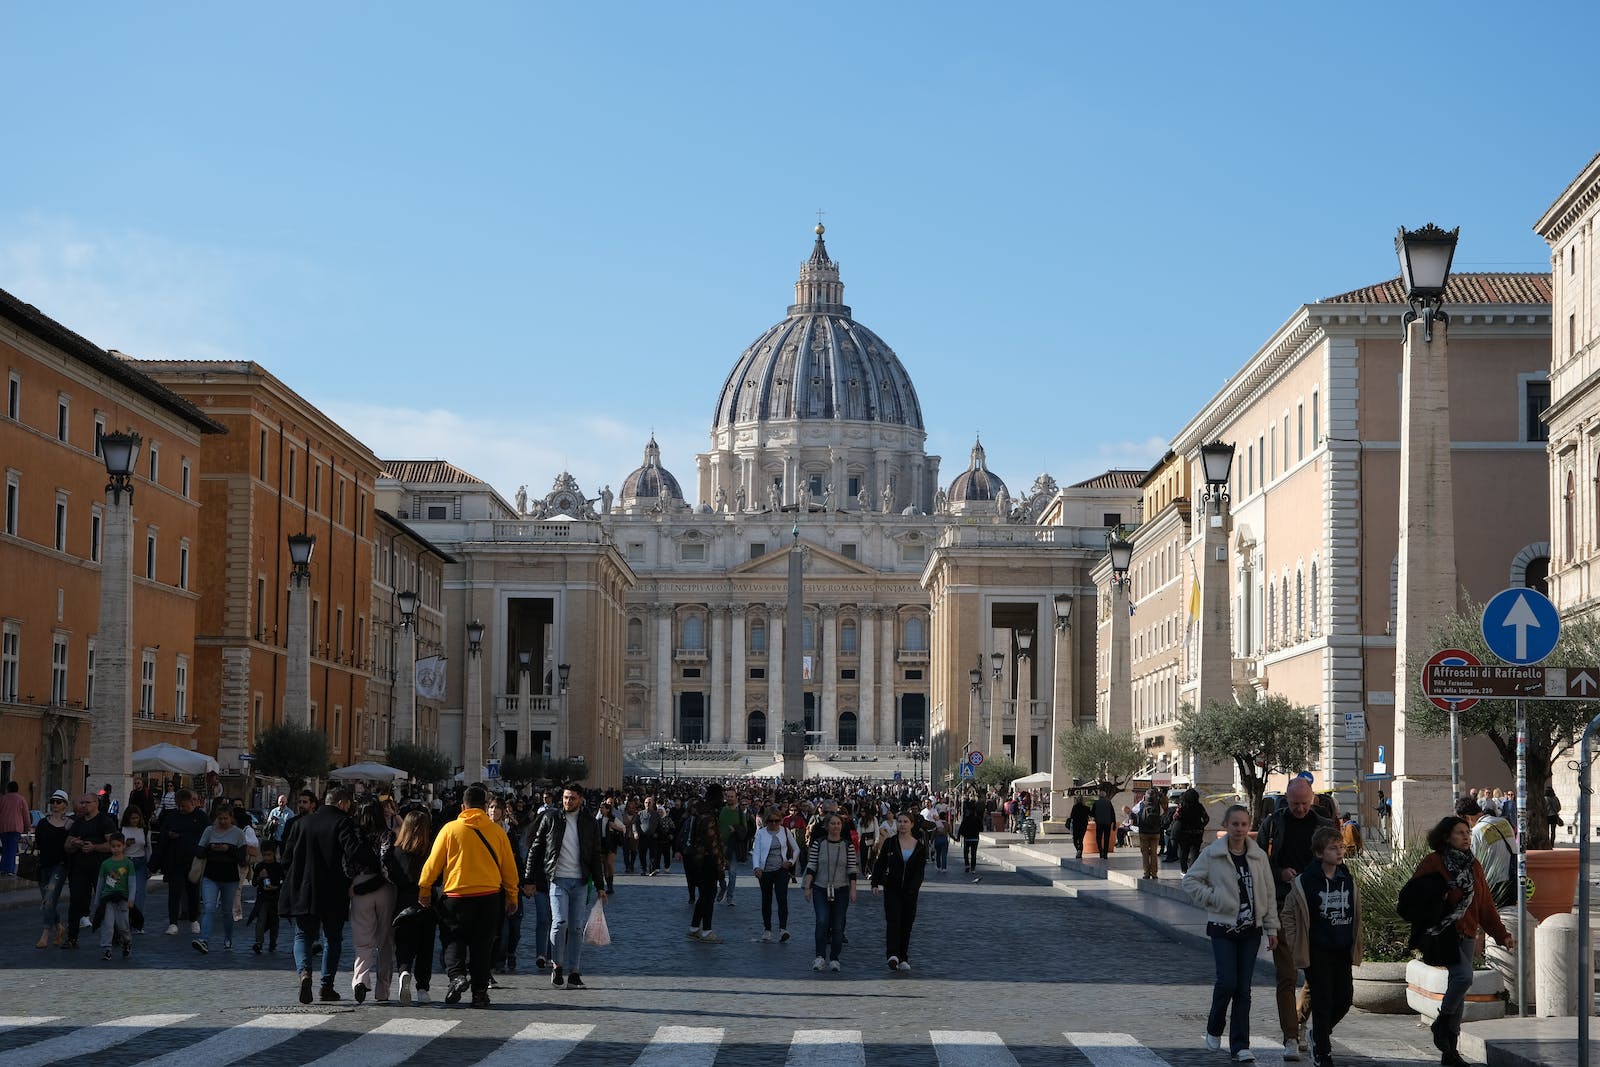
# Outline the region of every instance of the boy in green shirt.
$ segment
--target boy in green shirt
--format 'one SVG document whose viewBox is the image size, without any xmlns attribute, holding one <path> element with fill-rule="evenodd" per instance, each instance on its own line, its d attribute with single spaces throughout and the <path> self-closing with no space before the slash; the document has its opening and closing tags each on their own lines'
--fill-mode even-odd
<svg viewBox="0 0 1600 1067">
<path fill-rule="evenodd" d="M 111 960 L 113 946 L 120 940 L 123 958 L 131 956 L 131 939 L 129 909 L 129 891 L 134 870 L 133 862 L 125 858 L 126 842 L 119 833 L 110 837 L 111 856 L 101 864 L 97 877 L 96 888 L 104 913 L 100 928 L 101 934 L 102 960 Z"/>
</svg>

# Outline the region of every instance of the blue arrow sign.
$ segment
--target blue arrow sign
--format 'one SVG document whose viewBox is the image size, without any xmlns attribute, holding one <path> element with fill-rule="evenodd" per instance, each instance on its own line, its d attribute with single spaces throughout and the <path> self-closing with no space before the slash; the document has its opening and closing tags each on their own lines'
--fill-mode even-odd
<svg viewBox="0 0 1600 1067">
<path fill-rule="evenodd" d="M 1518 665 L 1538 664 L 1552 653 L 1558 641 L 1561 627 L 1559 614 L 1548 598 L 1532 588 L 1510 588 L 1498 594 L 1485 606 L 1481 623 L 1482 633 L 1491 652 L 1505 662 Z"/>
</svg>

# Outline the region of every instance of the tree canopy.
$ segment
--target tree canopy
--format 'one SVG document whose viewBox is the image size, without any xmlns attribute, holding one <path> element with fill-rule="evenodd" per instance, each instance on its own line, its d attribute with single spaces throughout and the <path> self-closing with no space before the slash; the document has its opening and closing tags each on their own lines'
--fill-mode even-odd
<svg viewBox="0 0 1600 1067">
<path fill-rule="evenodd" d="M 1146 766 L 1149 760 L 1132 733 L 1115 733 L 1093 725 L 1074 725 L 1063 730 L 1057 740 L 1057 755 L 1064 770 L 1083 785 L 1110 785 L 1114 794 L 1122 791 L 1130 779 Z"/>
<path fill-rule="evenodd" d="M 331 769 L 327 739 L 322 733 L 293 723 L 283 723 L 269 727 L 258 734 L 254 748 L 254 769 L 258 774 L 285 779 L 292 789 L 302 788 L 308 780 L 322 777 Z"/>
<path fill-rule="evenodd" d="M 1204 759 L 1218 761 L 1233 760 L 1249 800 L 1253 822 L 1259 819 L 1268 776 L 1278 772 L 1293 774 L 1312 765 L 1320 754 L 1320 732 L 1312 711 L 1277 694 L 1257 695 L 1252 689 L 1235 701 L 1209 701 L 1199 709 L 1188 707 L 1181 713 L 1175 736 L 1177 744 Z"/>
<path fill-rule="evenodd" d="M 974 772 L 974 781 L 979 785 L 1008 788 L 1011 782 L 1017 778 L 1024 776 L 1024 771 L 1016 761 L 1008 756 L 989 756 Z"/>
<path fill-rule="evenodd" d="M 547 759 L 535 753 L 524 756 L 514 756 L 502 761 L 500 767 L 500 780 L 518 790 L 535 785 L 557 785 L 570 781 L 581 781 L 588 777 L 589 769 L 586 761 L 574 758 L 560 759 Z"/>
<path fill-rule="evenodd" d="M 452 776 L 453 764 L 449 757 L 437 750 L 428 746 L 410 742 L 396 742 L 388 747 L 385 754 L 386 764 L 406 772 L 412 782 L 420 785 L 442 782 Z"/>
<path fill-rule="evenodd" d="M 1553 848 L 1546 815 L 1545 796 L 1551 785 L 1553 768 L 1558 760 L 1572 757 L 1585 728 L 1600 707 L 1600 702 L 1529 700 L 1524 701 L 1527 733 L 1528 848 Z M 1515 700 L 1482 700 L 1458 713 L 1460 736 L 1482 735 L 1492 742 L 1506 767 L 1514 774 L 1516 765 Z M 1444 618 L 1430 630 L 1430 648 L 1454 648 L 1469 652 L 1485 664 L 1501 663 L 1489 650 L 1481 632 L 1482 605 L 1469 602 L 1462 611 Z M 1600 620 L 1591 618 L 1563 619 L 1559 643 L 1543 665 L 1554 667 L 1580 667 L 1600 664 Z M 1449 714 L 1433 705 L 1422 690 L 1420 672 L 1409 681 L 1405 725 L 1433 735 L 1449 733 Z"/>
</svg>

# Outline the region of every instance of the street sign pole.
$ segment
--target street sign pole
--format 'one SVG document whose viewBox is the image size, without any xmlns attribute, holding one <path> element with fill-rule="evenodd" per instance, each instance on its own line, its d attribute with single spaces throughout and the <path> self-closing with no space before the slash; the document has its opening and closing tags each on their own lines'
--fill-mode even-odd
<svg viewBox="0 0 1600 1067">
<path fill-rule="evenodd" d="M 1457 701 L 1450 701 L 1449 723 L 1450 733 L 1452 806 L 1462 796 L 1460 762 L 1459 712 Z"/>
<path fill-rule="evenodd" d="M 1524 700 L 1518 699 L 1515 703 L 1516 754 L 1517 853 L 1517 923 L 1516 940 L 1518 1015 L 1525 1018 L 1530 1014 L 1527 993 L 1527 872 L 1526 855 L 1528 824 L 1527 813 L 1527 726 Z M 1580 878 L 1587 878 L 1589 873 L 1585 870 L 1580 873 Z"/>
<path fill-rule="evenodd" d="M 1590 875 L 1591 837 L 1592 739 L 1600 727 L 1600 714 L 1589 722 L 1582 735 L 1579 746 L 1578 777 L 1578 832 L 1579 870 L 1577 904 L 1578 924 L 1577 972 L 1574 978 L 1577 1006 L 1578 1067 L 1589 1067 L 1590 1059 L 1589 1036 L 1589 1020 L 1593 1005 L 1593 945 L 1591 937 L 1591 884 Z"/>
</svg>

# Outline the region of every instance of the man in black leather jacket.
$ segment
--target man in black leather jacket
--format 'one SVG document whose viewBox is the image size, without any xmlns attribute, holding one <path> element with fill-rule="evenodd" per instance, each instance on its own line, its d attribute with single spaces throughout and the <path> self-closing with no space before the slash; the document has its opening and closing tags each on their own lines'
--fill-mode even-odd
<svg viewBox="0 0 1600 1067">
<path fill-rule="evenodd" d="M 592 816 L 584 813 L 584 795 L 577 785 L 569 785 L 563 790 L 560 810 L 542 814 L 535 825 L 523 875 L 525 896 L 531 891 L 549 892 L 552 917 L 550 936 L 551 985 L 584 988 L 579 968 L 583 933 L 588 916 L 586 884 L 593 884 L 598 902 L 606 898 L 599 825 Z"/>
</svg>

